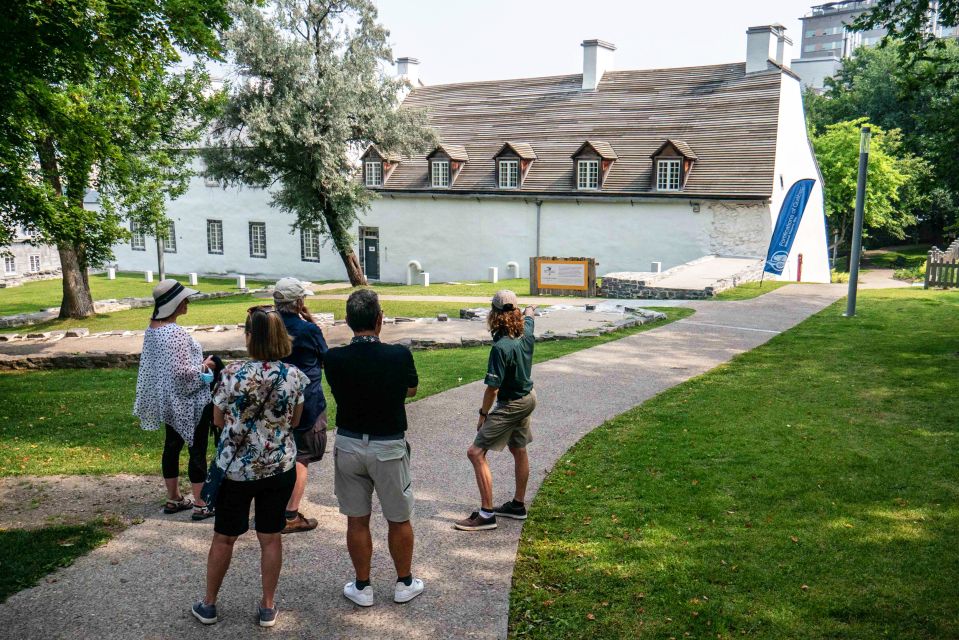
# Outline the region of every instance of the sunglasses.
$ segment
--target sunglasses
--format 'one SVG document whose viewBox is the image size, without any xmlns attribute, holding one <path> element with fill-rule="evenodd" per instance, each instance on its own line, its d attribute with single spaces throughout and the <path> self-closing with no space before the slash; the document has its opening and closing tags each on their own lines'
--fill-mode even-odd
<svg viewBox="0 0 959 640">
<path fill-rule="evenodd" d="M 251 307 L 247 310 L 247 314 L 260 313 L 276 313 L 277 311 L 273 305 L 260 305 Z"/>
</svg>

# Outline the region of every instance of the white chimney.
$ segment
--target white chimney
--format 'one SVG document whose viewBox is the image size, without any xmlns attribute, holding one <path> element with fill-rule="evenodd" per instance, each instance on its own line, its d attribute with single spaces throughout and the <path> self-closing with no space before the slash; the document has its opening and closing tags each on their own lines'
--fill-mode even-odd
<svg viewBox="0 0 959 640">
<path fill-rule="evenodd" d="M 782 25 L 752 26 L 747 31 L 747 46 L 746 73 L 766 71 L 768 67 L 767 60 L 775 60 L 779 54 L 779 37 L 782 33 Z"/>
<path fill-rule="evenodd" d="M 582 90 L 591 91 L 596 89 L 605 72 L 614 68 L 614 52 L 616 48 L 613 44 L 603 41 L 595 39 L 582 41 L 583 54 Z"/>
<path fill-rule="evenodd" d="M 788 68 L 792 53 L 792 47 L 793 43 L 791 39 L 785 35 L 786 28 L 782 27 L 777 36 L 777 41 L 776 62 L 781 66 Z"/>
<path fill-rule="evenodd" d="M 408 81 L 415 88 L 419 86 L 419 59 L 408 57 L 403 57 L 396 60 L 397 70 L 397 76 Z"/>
</svg>

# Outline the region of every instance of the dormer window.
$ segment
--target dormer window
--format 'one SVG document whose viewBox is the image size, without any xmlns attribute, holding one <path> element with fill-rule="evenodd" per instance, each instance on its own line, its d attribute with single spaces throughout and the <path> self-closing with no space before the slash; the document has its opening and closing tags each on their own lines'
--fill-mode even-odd
<svg viewBox="0 0 959 640">
<path fill-rule="evenodd" d="M 600 141 L 586 141 L 572 156 L 574 163 L 574 179 L 577 190 L 598 190 L 602 189 L 613 164 L 619 157 L 608 143 Z"/>
<path fill-rule="evenodd" d="M 501 189 L 521 189 L 533 163 L 538 158 L 529 143 L 506 142 L 493 158 L 495 165 L 495 185 Z"/>
<path fill-rule="evenodd" d="M 365 186 L 374 188 L 384 186 L 395 169 L 400 164 L 401 158 L 396 154 L 381 151 L 376 145 L 371 145 L 361 158 L 362 162 L 362 178 Z"/>
<path fill-rule="evenodd" d="M 458 176 L 469 160 L 465 145 L 441 144 L 431 153 L 427 156 L 428 166 L 428 183 L 432 188 L 443 189 L 452 188 Z"/>
<path fill-rule="evenodd" d="M 381 161 L 367 160 L 364 164 L 365 169 L 364 180 L 366 186 L 371 187 L 378 187 L 383 185 L 383 165 Z"/>
<path fill-rule="evenodd" d="M 432 179 L 431 186 L 435 188 L 448 188 L 450 185 L 450 165 L 449 161 L 443 160 L 435 160 L 431 162 L 431 173 Z"/>
<path fill-rule="evenodd" d="M 679 191 L 681 182 L 681 159 L 659 159 L 657 162 L 657 169 L 656 173 L 657 179 L 657 190 L 662 191 Z"/>
<path fill-rule="evenodd" d="M 519 160 L 499 160 L 499 187 L 505 189 L 516 189 L 519 185 Z"/>
<path fill-rule="evenodd" d="M 578 160 L 577 183 L 577 189 L 586 190 L 594 190 L 599 188 L 599 160 Z"/>
<path fill-rule="evenodd" d="M 682 140 L 667 139 L 651 156 L 653 164 L 653 186 L 656 191 L 663 192 L 675 192 L 682 191 L 685 187 L 693 167 L 698 158 L 689 145 Z"/>
</svg>

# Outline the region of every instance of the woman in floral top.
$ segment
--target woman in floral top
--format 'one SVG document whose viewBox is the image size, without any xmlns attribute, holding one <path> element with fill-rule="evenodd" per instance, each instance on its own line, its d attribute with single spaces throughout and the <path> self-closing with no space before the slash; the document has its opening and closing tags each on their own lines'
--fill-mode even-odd
<svg viewBox="0 0 959 640">
<path fill-rule="evenodd" d="M 304 394 L 310 379 L 295 367 L 280 361 L 291 353 L 291 342 L 282 319 L 272 306 L 250 308 L 246 322 L 246 341 L 251 360 L 230 365 L 223 371 L 220 383 L 214 395 L 214 423 L 223 429 L 216 457 L 217 464 L 225 470 L 225 478 L 219 490 L 215 512 L 214 535 L 208 559 L 206 594 L 203 600 L 193 606 L 192 612 L 205 625 L 218 621 L 215 603 L 220 586 L 231 561 L 235 540 L 248 530 L 250 505 L 254 503 L 256 532 L 261 548 L 261 566 L 263 593 L 260 609 L 260 626 L 272 626 L 277 618 L 274 598 L 282 561 L 281 532 L 285 526 L 285 508 L 294 488 L 296 448 L 292 433 L 302 414 Z"/>
</svg>

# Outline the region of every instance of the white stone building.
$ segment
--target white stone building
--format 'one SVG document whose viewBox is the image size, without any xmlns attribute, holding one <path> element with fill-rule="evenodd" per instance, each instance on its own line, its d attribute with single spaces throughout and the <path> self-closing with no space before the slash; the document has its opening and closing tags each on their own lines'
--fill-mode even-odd
<svg viewBox="0 0 959 640">
<path fill-rule="evenodd" d="M 32 243 L 37 235 L 33 229 L 20 227 L 17 231 L 12 244 L 0 248 L 2 267 L 0 271 L 0 286 L 14 286 L 26 281 L 59 277 L 61 273 L 60 259 L 56 247 L 49 245 Z"/>
<path fill-rule="evenodd" d="M 596 257 L 599 273 L 648 270 L 653 260 L 667 269 L 711 254 L 764 257 L 781 202 L 793 181 L 809 177 L 817 180 L 783 277 L 796 280 L 797 255 L 803 254 L 802 280 L 820 282 L 829 280 L 821 177 L 807 137 L 798 76 L 785 66 L 790 42 L 780 25 L 749 28 L 745 63 L 658 70 L 614 71 L 612 45 L 596 40 L 583 42 L 584 64 L 581 74 L 424 87 L 416 76 L 417 61 L 404 57 L 397 66 L 413 85 L 402 106 L 426 109 L 442 144 L 421 158 L 401 158 L 372 146 L 362 157 L 362 180 L 379 195 L 356 229 L 357 249 L 368 278 L 401 283 L 425 270 L 433 282 L 485 279 L 488 267 L 498 267 L 502 278 L 511 274 L 510 262 L 526 277 L 531 255 Z M 274 277 L 292 275 L 312 280 L 345 278 L 345 270 L 338 255 L 312 232 L 290 232 L 292 218 L 269 207 L 269 193 L 252 189 L 224 189 L 196 177 L 187 193 L 168 207 L 174 228 L 165 261 L 168 272 L 237 273 Z M 132 243 L 115 248 L 120 269 L 156 269 L 156 245 L 152 238 L 136 233 Z"/>
</svg>

